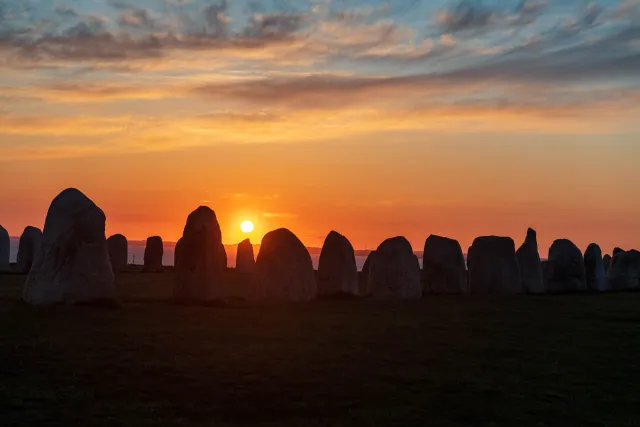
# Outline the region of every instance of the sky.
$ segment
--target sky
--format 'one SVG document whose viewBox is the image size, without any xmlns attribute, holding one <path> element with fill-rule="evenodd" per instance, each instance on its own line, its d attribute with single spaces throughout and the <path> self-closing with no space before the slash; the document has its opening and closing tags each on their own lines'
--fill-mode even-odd
<svg viewBox="0 0 640 427">
<path fill-rule="evenodd" d="M 42 227 L 50 201 L 66 187 L 77 187 L 107 214 L 107 234 L 121 233 L 134 240 L 157 234 L 172 242 L 180 237 L 188 214 L 200 205 L 210 206 L 218 215 L 225 243 L 235 243 L 246 237 L 238 227 L 243 220 L 253 220 L 257 229 L 247 236 L 256 244 L 269 229 L 288 227 L 308 246 L 320 246 L 330 229 L 344 233 L 357 249 L 374 249 L 383 239 L 404 234 L 418 251 L 430 233 L 458 239 L 465 250 L 479 235 L 506 235 L 521 243 L 529 226 L 537 229 L 541 254 L 545 255 L 554 238 L 569 238 L 583 249 L 591 242 L 600 243 L 604 252 L 640 246 L 640 0 L 397 0 L 215 0 L 0 0 L 0 223 L 15 237 L 28 225 Z"/>
</svg>

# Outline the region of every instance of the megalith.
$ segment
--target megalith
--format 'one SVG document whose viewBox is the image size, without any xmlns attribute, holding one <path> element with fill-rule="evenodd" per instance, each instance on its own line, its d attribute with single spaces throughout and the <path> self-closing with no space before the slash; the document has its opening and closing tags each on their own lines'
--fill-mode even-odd
<svg viewBox="0 0 640 427">
<path fill-rule="evenodd" d="M 468 292 L 468 287 L 467 274 L 464 257 L 459 241 L 448 238 L 435 235 L 430 235 L 426 240 L 423 255 L 423 272 L 424 292 L 435 294 L 463 294 Z"/>
<path fill-rule="evenodd" d="M 320 254 L 318 270 L 318 295 L 322 297 L 327 297 L 341 295 L 359 295 L 358 282 L 358 274 L 355 257 L 355 252 L 353 246 L 347 238 L 341 234 L 335 231 L 331 231 L 326 237 Z"/>
<path fill-rule="evenodd" d="M 162 238 L 158 236 L 153 236 L 148 238 L 147 237 L 146 245 L 144 253 L 144 261 L 143 272 L 163 272 L 163 257 L 164 251 Z"/>
<path fill-rule="evenodd" d="M 474 294 L 516 294 L 523 292 L 518 261 L 516 254 L 514 241 L 510 237 L 483 236 L 475 239 L 467 254 L 467 263 L 469 271 L 470 292 Z"/>
<path fill-rule="evenodd" d="M 521 246 L 516 252 L 517 257 L 520 269 L 522 284 L 524 292 L 531 294 L 541 294 L 545 292 L 544 278 L 541 260 L 538 251 L 537 234 L 535 230 L 529 227 L 525 240 Z"/>
<path fill-rule="evenodd" d="M 554 242 L 549 250 L 548 261 L 549 276 L 547 282 L 547 290 L 551 293 L 562 293 L 586 291 L 586 287 L 585 266 L 583 256 L 579 248 L 569 240 L 565 239 L 559 239 Z"/>
<path fill-rule="evenodd" d="M 413 251 L 410 242 L 405 238 L 401 236 L 384 240 L 377 249 L 369 267 L 368 288 L 374 298 L 412 299 L 419 299 L 422 295 L 422 283 L 419 262 Z"/>
</svg>

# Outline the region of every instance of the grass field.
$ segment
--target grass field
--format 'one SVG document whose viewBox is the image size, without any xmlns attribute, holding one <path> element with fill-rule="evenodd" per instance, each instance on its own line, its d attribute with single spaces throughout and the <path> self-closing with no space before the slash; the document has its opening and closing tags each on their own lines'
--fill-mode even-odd
<svg viewBox="0 0 640 427">
<path fill-rule="evenodd" d="M 492 298 L 440 297 L 411 302 L 344 301 L 262 307 L 187 307 L 168 304 L 172 278 L 170 274 L 122 274 L 117 279 L 123 306 L 117 310 L 85 307 L 34 309 L 19 303 L 23 276 L 1 276 L 0 297 L 0 426 L 141 426 L 145 425 L 174 426 L 408 426 L 640 426 L 640 294 Z"/>
</svg>

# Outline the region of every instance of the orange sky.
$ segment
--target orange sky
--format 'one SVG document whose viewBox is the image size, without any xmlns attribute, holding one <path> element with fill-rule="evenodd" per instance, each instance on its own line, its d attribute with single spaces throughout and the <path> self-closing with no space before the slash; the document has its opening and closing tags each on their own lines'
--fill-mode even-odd
<svg viewBox="0 0 640 427">
<path fill-rule="evenodd" d="M 484 2 L 383 0 L 255 2 L 243 1 L 71 1 L 67 3 L 5 0 L 0 18 L 0 223 L 16 237 L 27 224 L 42 227 L 49 202 L 66 187 L 79 187 L 107 213 L 107 234 L 122 233 L 135 240 L 158 234 L 170 242 L 180 237 L 188 213 L 204 203 L 217 211 L 225 243 L 236 243 L 245 237 L 238 228 L 242 220 L 252 220 L 257 228 L 250 236 L 256 244 L 268 230 L 287 226 L 309 246 L 319 246 L 332 228 L 348 236 L 357 249 L 373 249 L 388 236 L 405 235 L 418 251 L 430 233 L 459 239 L 465 250 L 477 235 L 511 235 L 519 245 L 529 225 L 537 229 L 543 256 L 554 238 L 570 238 L 582 248 L 595 241 L 608 253 L 615 246 L 640 248 L 640 209 L 638 163 L 640 156 L 640 75 L 637 58 L 640 51 L 640 3 L 620 0 L 593 2 Z"/>
</svg>

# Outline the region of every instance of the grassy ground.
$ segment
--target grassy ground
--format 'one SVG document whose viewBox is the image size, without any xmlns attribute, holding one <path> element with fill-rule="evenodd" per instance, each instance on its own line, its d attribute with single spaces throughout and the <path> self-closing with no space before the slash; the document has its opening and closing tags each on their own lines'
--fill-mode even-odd
<svg viewBox="0 0 640 427">
<path fill-rule="evenodd" d="M 122 274 L 117 279 L 123 307 L 111 310 L 84 307 L 33 309 L 18 302 L 23 276 L 0 276 L 0 425 L 95 426 L 189 425 L 194 426 L 409 426 L 640 426 L 640 294 L 491 298 L 435 298 L 414 302 L 351 301 L 264 307 L 180 307 L 165 302 L 171 293 L 171 273 L 165 274 Z"/>
</svg>

